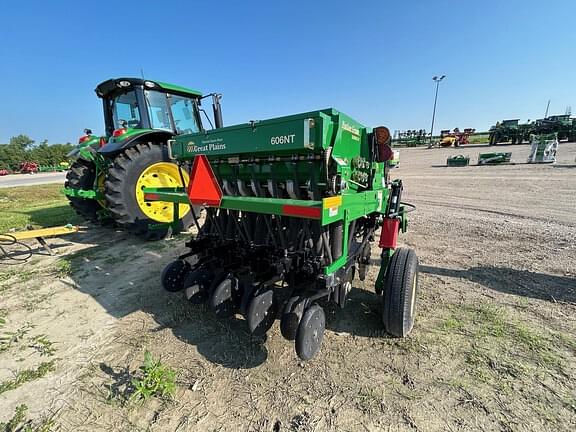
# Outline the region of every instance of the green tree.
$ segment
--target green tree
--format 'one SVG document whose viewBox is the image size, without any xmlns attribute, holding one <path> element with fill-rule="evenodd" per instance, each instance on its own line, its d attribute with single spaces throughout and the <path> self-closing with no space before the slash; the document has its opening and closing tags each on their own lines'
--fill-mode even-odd
<svg viewBox="0 0 576 432">
<path fill-rule="evenodd" d="M 31 148 L 33 145 L 35 141 L 26 135 L 20 134 L 20 135 L 13 137 L 10 138 L 9 146 L 14 146 L 23 150 L 27 150 Z"/>
</svg>

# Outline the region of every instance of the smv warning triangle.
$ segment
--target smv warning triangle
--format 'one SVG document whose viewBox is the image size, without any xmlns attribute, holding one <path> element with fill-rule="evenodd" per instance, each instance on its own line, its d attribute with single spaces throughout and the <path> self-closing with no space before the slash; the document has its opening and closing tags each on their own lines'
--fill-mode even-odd
<svg viewBox="0 0 576 432">
<path fill-rule="evenodd" d="M 196 155 L 194 159 L 191 174 L 191 179 L 188 188 L 188 196 L 191 203 L 196 205 L 219 206 L 222 199 L 222 191 L 206 156 L 204 155 Z"/>
</svg>

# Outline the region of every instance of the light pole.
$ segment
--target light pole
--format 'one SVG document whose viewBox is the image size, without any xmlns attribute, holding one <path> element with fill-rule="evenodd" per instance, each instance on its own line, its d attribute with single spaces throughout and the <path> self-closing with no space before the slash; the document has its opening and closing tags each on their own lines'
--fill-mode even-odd
<svg viewBox="0 0 576 432">
<path fill-rule="evenodd" d="M 432 118 L 431 131 L 430 133 L 431 139 L 430 143 L 431 142 L 432 144 L 433 135 L 433 131 L 435 118 L 435 114 L 437 101 L 439 85 L 442 80 L 447 76 L 445 75 L 441 75 L 443 76 L 435 76 L 431 79 L 436 82 L 436 87 L 433 112 Z"/>
</svg>

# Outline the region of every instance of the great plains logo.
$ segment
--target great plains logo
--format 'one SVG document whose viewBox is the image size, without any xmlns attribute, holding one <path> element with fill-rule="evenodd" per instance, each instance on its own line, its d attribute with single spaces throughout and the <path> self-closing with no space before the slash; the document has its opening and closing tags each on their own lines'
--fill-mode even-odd
<svg viewBox="0 0 576 432">
<path fill-rule="evenodd" d="M 359 140 L 360 136 L 360 130 L 345 122 L 343 122 L 342 127 L 342 129 L 351 133 L 353 139 L 355 140 Z"/>
<path fill-rule="evenodd" d="M 295 134 L 291 134 L 289 135 L 275 136 L 271 137 L 270 142 L 271 145 L 292 144 L 293 142 L 294 144 Z"/>
<path fill-rule="evenodd" d="M 220 137 L 216 139 L 202 140 L 200 145 L 198 145 L 193 141 L 187 142 L 186 149 L 188 153 L 201 153 L 213 151 L 224 150 L 226 149 L 226 145 Z"/>
</svg>

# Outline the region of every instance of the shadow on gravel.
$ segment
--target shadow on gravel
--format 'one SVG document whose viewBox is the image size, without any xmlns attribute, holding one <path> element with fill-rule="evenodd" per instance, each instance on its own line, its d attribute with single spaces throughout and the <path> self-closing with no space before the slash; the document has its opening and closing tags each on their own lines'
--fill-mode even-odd
<svg viewBox="0 0 576 432">
<path fill-rule="evenodd" d="M 358 287 L 353 287 L 349 295 L 345 308 L 341 310 L 338 306 L 331 304 L 326 306 L 325 310 L 327 318 L 326 328 L 331 331 L 338 333 L 347 333 L 354 336 L 382 338 L 393 338 L 385 332 L 382 319 L 381 296 L 377 295 L 372 291 Z M 359 281 L 353 281 L 356 285 L 363 284 Z"/>
<path fill-rule="evenodd" d="M 466 270 L 451 269 L 421 265 L 419 270 L 424 273 L 457 278 L 463 278 L 500 292 L 549 301 L 558 301 L 572 303 L 576 303 L 576 278 L 539 273 L 505 267 L 493 267 L 487 266 L 473 267 Z"/>
<path fill-rule="evenodd" d="M 265 345 L 266 336 L 259 337 L 251 335 L 245 320 L 234 317 L 227 319 L 220 319 L 206 306 L 189 305 L 186 299 L 181 296 L 180 300 L 185 311 L 185 316 L 179 318 L 177 323 L 162 323 L 162 318 L 156 317 L 156 321 L 161 324 L 157 331 L 165 327 L 170 329 L 175 336 L 183 342 L 195 346 L 199 354 L 211 362 L 232 369 L 248 369 L 256 367 L 265 362 L 268 356 L 268 352 Z M 150 309 L 148 313 L 155 314 Z"/>
</svg>

